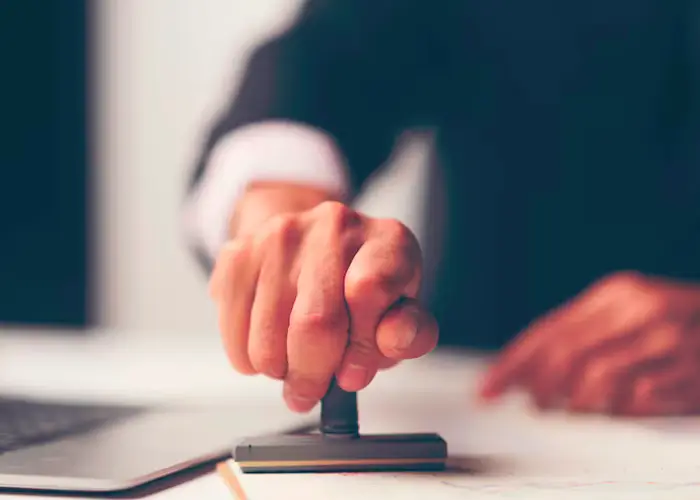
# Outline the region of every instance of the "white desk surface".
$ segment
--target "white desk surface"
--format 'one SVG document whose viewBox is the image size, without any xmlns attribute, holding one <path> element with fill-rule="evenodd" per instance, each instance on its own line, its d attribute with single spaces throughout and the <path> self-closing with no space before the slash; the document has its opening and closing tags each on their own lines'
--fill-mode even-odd
<svg viewBox="0 0 700 500">
<path fill-rule="evenodd" d="M 522 399 L 514 396 L 493 407 L 477 407 L 471 397 L 484 362 L 476 358 L 436 354 L 385 372 L 360 396 L 361 429 L 365 432 L 437 431 L 443 435 L 458 467 L 468 466 L 472 471 L 456 470 L 438 474 L 410 474 L 238 475 L 249 500 L 325 500 L 358 498 L 373 499 L 483 499 L 506 498 L 566 500 L 584 498 L 697 500 L 700 496 L 700 418 L 665 420 L 626 421 L 562 415 L 543 416 L 529 410 Z M 24 332 L 0 333 L 0 393 L 14 393 L 56 397 L 144 402 L 165 399 L 196 403 L 266 399 L 279 402 L 279 412 L 284 412 L 278 383 L 260 378 L 238 377 L 229 370 L 215 335 L 204 333 L 190 337 L 138 332 L 105 332 L 93 337 L 62 339 L 57 335 L 31 335 Z M 215 472 L 147 497 L 152 499 L 181 500 L 197 498 L 232 500 L 232 495 Z M 0 495 L 0 500 L 43 500 L 41 496 Z"/>
</svg>

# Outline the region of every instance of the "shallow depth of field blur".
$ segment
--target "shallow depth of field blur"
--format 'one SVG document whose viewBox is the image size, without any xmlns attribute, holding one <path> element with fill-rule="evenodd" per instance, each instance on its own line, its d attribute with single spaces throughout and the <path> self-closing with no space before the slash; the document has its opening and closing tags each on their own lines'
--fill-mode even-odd
<svg viewBox="0 0 700 500">
<path fill-rule="evenodd" d="M 207 296 L 206 278 L 189 252 L 182 235 L 180 211 L 187 180 L 207 126 L 237 84 L 245 59 L 254 45 L 289 22 L 301 3 L 297 0 L 74 0 L 39 9 L 36 2 L 8 2 L 2 7 L 4 50 L 11 58 L 3 97 L 9 152 L 0 153 L 0 189 L 7 192 L 0 204 L 6 229 L 0 251 L 0 322 L 14 327 L 57 326 L 70 328 L 86 326 L 199 335 L 216 332 L 215 311 Z M 396 216 L 415 228 L 422 212 L 420 189 L 426 138 L 418 132 L 408 135 L 388 169 L 362 201 L 366 211 Z M 87 122 L 80 122 L 84 110 Z"/>
</svg>

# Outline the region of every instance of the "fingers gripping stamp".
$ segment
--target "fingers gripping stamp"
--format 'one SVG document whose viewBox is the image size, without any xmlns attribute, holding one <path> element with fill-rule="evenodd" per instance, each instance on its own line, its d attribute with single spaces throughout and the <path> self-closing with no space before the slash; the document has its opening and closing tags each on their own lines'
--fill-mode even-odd
<svg viewBox="0 0 700 500">
<path fill-rule="evenodd" d="M 432 471 L 444 469 L 447 456 L 447 444 L 438 434 L 405 434 L 361 435 L 359 429 L 357 395 L 342 390 L 336 383 L 334 379 L 321 403 L 321 420 L 318 432 L 305 434 L 272 435 L 249 439 L 239 444 L 234 451 L 234 459 L 244 473 L 399 471 Z"/>
</svg>

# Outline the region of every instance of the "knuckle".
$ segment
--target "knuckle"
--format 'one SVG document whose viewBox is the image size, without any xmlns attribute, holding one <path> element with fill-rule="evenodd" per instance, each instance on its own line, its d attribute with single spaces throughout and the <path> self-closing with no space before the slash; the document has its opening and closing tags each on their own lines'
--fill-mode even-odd
<svg viewBox="0 0 700 500">
<path fill-rule="evenodd" d="M 380 222 L 380 227 L 383 238 L 387 241 L 389 246 L 399 250 L 403 253 L 413 257 L 421 251 L 417 240 L 414 234 L 406 225 L 395 219 L 385 219 Z"/>
<path fill-rule="evenodd" d="M 574 356 L 572 352 L 568 349 L 559 348 L 552 351 L 549 356 L 549 366 L 553 373 L 566 373 L 571 367 Z"/>
<path fill-rule="evenodd" d="M 662 312 L 667 308 L 667 302 L 664 296 L 656 292 L 653 287 L 649 286 L 648 281 L 644 275 L 635 271 L 620 271 L 601 280 L 593 290 L 598 298 L 609 301 L 613 301 L 628 311 L 622 316 L 644 317 Z"/>
<path fill-rule="evenodd" d="M 662 354 L 671 354 L 675 352 L 685 344 L 683 332 L 681 328 L 675 325 L 669 325 L 659 331 L 659 342 Z"/>
<path fill-rule="evenodd" d="M 298 226 L 296 217 L 289 214 L 281 214 L 270 219 L 258 237 L 259 241 L 272 246 L 285 248 L 298 235 Z"/>
<path fill-rule="evenodd" d="M 648 317 L 661 315 L 668 311 L 671 304 L 667 296 L 660 294 L 643 291 L 635 299 L 635 307 L 641 315 Z"/>
<path fill-rule="evenodd" d="M 359 215 L 353 209 L 342 203 L 334 201 L 326 201 L 319 204 L 314 210 L 320 218 L 328 222 L 335 227 L 340 227 L 342 228 L 350 226 L 356 223 L 359 219 Z"/>
<path fill-rule="evenodd" d="M 626 270 L 617 272 L 611 275 L 603 281 L 603 285 L 607 288 L 624 293 L 628 293 L 632 291 L 639 291 L 646 288 L 646 281 L 643 275 L 639 272 Z"/>
<path fill-rule="evenodd" d="M 337 307 L 332 310 L 321 313 L 304 313 L 292 314 L 290 321 L 290 330 L 294 330 L 302 333 L 318 335 L 329 334 L 336 334 L 339 332 L 346 332 L 349 327 L 349 321 L 344 307 Z"/>
<path fill-rule="evenodd" d="M 346 277 L 346 298 L 349 302 L 364 301 L 370 299 L 380 300 L 387 297 L 397 295 L 404 287 L 411 278 L 413 274 L 413 267 L 404 259 L 392 260 L 374 272 L 355 273 L 351 276 Z"/>
<path fill-rule="evenodd" d="M 385 268 L 390 269 L 392 275 L 409 276 L 417 269 L 418 271 L 422 266 L 422 252 L 416 237 L 410 229 L 399 221 L 393 220 L 385 221 L 386 227 L 381 228 L 383 237 L 387 243 L 386 247 Z"/>
<path fill-rule="evenodd" d="M 588 383 L 593 386 L 617 379 L 619 375 L 619 370 L 615 367 L 608 363 L 600 362 L 592 362 L 586 371 L 586 378 Z"/>
<path fill-rule="evenodd" d="M 371 297 L 375 297 L 379 294 L 383 295 L 388 293 L 391 286 L 387 279 L 385 274 L 373 273 L 357 273 L 346 278 L 346 300 L 351 303 L 361 301 L 365 301 Z"/>
<path fill-rule="evenodd" d="M 288 214 L 282 214 L 274 217 L 270 222 L 270 229 L 272 234 L 282 236 L 287 236 L 293 234 L 297 228 L 297 219 L 294 215 Z"/>
</svg>

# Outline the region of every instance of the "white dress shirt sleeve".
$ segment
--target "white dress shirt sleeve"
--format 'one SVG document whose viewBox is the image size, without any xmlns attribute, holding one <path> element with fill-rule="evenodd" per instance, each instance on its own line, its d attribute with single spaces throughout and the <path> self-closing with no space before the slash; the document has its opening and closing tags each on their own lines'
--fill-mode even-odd
<svg viewBox="0 0 700 500">
<path fill-rule="evenodd" d="M 237 129 L 219 141 L 212 151 L 205 170 L 185 204 L 184 217 L 185 238 L 214 262 L 221 247 L 226 241 L 230 216 L 237 201 L 249 184 L 258 181 L 283 181 L 299 183 L 328 190 L 342 197 L 348 196 L 349 182 L 344 162 L 332 138 L 320 130 L 302 124 L 287 122 L 269 121 L 250 125 Z"/>
</svg>

